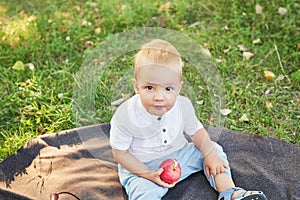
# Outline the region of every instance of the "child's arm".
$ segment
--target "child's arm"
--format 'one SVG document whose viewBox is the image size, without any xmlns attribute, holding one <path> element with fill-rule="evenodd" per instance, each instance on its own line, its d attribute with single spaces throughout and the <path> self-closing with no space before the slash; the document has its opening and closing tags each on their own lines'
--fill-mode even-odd
<svg viewBox="0 0 300 200">
<path fill-rule="evenodd" d="M 163 169 L 161 168 L 156 171 L 152 171 L 144 164 L 135 158 L 132 154 L 127 151 L 112 149 L 112 152 L 115 160 L 126 169 L 132 173 L 138 176 L 149 180 L 161 186 L 168 188 L 174 187 L 176 183 L 172 184 L 165 183 L 165 182 L 160 179 L 159 175 L 162 173 Z"/>
<path fill-rule="evenodd" d="M 205 170 L 208 177 L 210 177 L 211 174 L 214 175 L 225 172 L 224 171 L 224 166 L 227 170 L 229 168 L 228 164 L 221 159 L 216 150 L 207 132 L 204 128 L 202 128 L 197 131 L 194 135 L 193 140 L 194 144 L 200 149 L 204 156 L 204 160 Z"/>
</svg>

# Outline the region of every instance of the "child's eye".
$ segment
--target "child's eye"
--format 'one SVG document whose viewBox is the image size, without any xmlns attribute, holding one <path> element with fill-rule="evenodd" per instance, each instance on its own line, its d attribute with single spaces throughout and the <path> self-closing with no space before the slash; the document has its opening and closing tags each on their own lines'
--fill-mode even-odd
<svg viewBox="0 0 300 200">
<path fill-rule="evenodd" d="M 145 89 L 149 90 L 149 91 L 153 90 L 153 86 L 146 86 Z"/>
<path fill-rule="evenodd" d="M 169 91 L 173 91 L 173 88 L 171 87 L 166 87 L 165 90 L 169 92 Z"/>
</svg>

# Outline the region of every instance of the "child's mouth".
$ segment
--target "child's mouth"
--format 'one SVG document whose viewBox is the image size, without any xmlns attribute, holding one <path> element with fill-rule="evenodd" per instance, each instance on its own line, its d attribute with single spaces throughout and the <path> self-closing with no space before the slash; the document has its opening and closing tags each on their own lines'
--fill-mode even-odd
<svg viewBox="0 0 300 200">
<path fill-rule="evenodd" d="M 162 109 L 166 107 L 162 105 L 161 105 L 154 105 L 153 107 L 156 109 Z"/>
</svg>

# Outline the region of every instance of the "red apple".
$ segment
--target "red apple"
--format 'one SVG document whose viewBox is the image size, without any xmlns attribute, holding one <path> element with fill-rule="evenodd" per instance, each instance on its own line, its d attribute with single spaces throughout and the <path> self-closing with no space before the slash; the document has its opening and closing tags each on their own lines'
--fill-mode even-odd
<svg viewBox="0 0 300 200">
<path fill-rule="evenodd" d="M 178 181 L 180 179 L 181 173 L 181 169 L 180 165 L 176 159 L 166 159 L 160 164 L 160 168 L 163 168 L 163 172 L 160 174 L 160 178 L 165 182 L 171 184 Z"/>
</svg>

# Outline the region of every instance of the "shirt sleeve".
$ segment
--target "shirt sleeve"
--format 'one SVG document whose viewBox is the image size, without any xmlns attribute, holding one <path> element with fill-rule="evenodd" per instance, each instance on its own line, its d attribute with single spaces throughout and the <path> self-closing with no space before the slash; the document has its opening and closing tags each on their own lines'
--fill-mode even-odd
<svg viewBox="0 0 300 200">
<path fill-rule="evenodd" d="M 187 135 L 192 136 L 199 130 L 203 128 L 203 126 L 196 116 L 194 108 L 191 102 L 188 98 L 184 97 L 183 98 L 182 107 L 183 111 L 184 123 L 184 131 Z"/>
<path fill-rule="evenodd" d="M 128 150 L 132 141 L 133 137 L 127 134 L 118 127 L 116 122 L 115 121 L 113 117 L 110 123 L 111 124 L 110 135 L 110 146 L 115 149 L 122 150 Z"/>
</svg>

